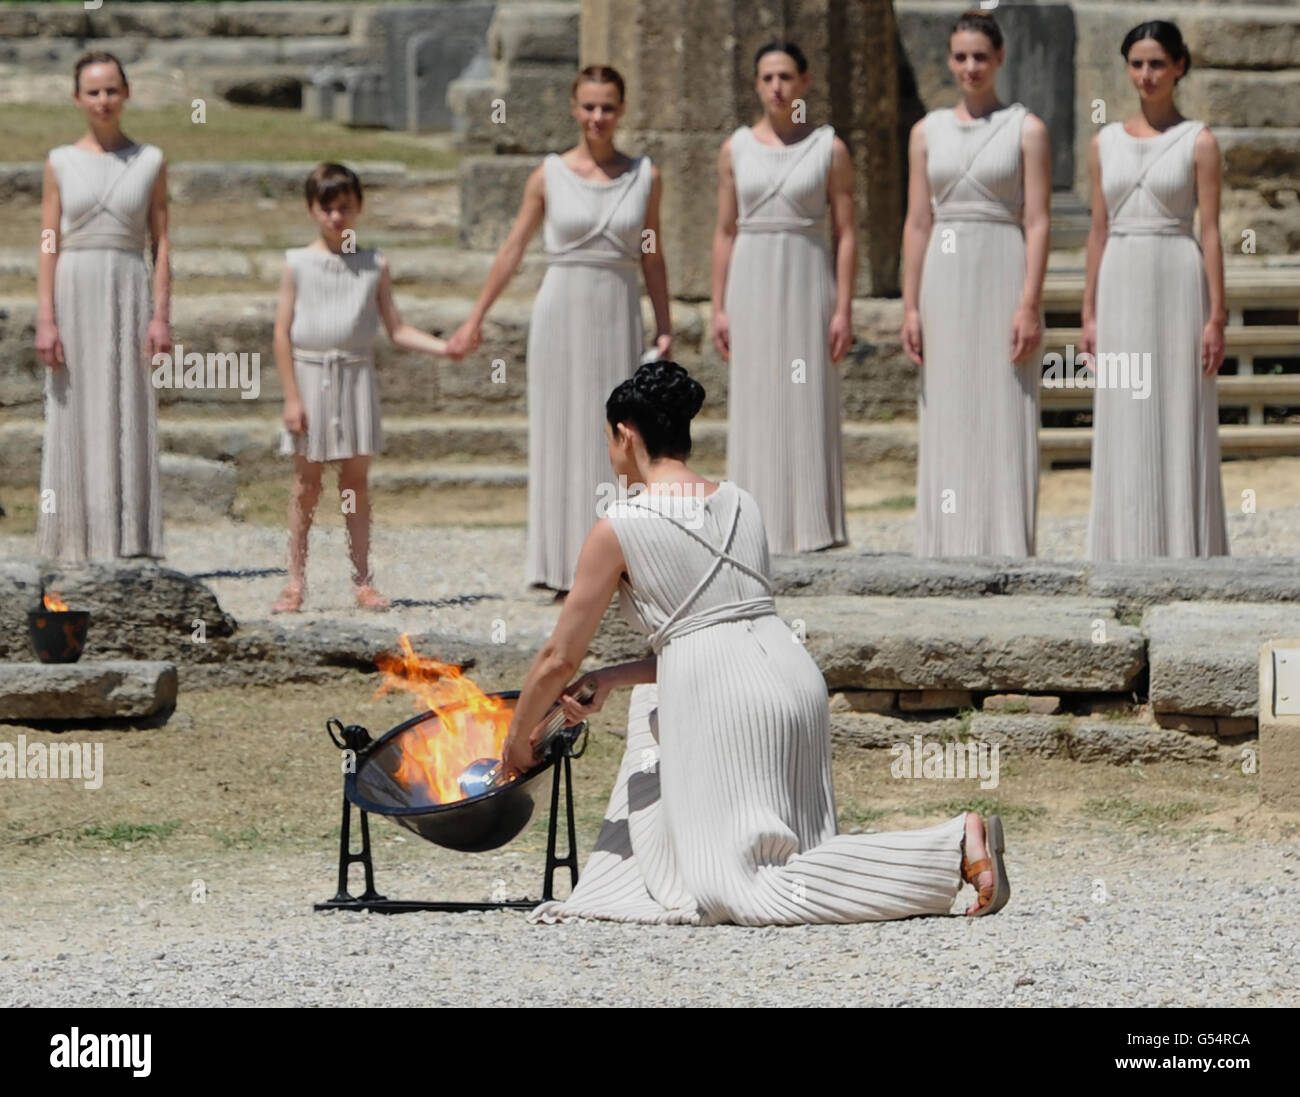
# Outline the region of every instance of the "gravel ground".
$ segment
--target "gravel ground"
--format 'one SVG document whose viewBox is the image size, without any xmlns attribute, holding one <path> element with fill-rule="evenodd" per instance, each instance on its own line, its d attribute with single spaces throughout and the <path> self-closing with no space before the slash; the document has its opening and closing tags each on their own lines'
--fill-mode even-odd
<svg viewBox="0 0 1300 1097">
<path fill-rule="evenodd" d="M 327 896 L 334 865 L 322 856 L 181 864 L 159 858 L 158 873 L 132 873 L 143 893 L 123 889 L 111 872 L 78 881 L 54 864 L 47 895 L 80 891 L 79 904 L 10 892 L 0 906 L 8 931 L 0 958 L 0 1006 L 230 1005 L 411 1006 L 501 1005 L 992 1006 L 1300 1006 L 1300 953 L 1295 926 L 1300 842 L 1209 835 L 1196 839 L 1105 833 L 1035 838 L 1018 844 L 1010 826 L 1008 868 L 1016 890 L 1007 909 L 991 919 L 931 918 L 859 925 L 784 927 L 652 927 L 599 923 L 531 927 L 522 912 L 380 915 L 312 912 L 309 901 Z M 502 852 L 445 865 L 431 878 L 427 864 L 381 865 L 378 884 L 393 896 L 435 898 L 480 891 L 489 873 L 517 894 L 535 886 L 536 859 Z M 205 879 L 207 902 L 190 902 L 191 878 Z M 385 852 L 395 848 L 386 827 L 377 832 Z"/>
</svg>

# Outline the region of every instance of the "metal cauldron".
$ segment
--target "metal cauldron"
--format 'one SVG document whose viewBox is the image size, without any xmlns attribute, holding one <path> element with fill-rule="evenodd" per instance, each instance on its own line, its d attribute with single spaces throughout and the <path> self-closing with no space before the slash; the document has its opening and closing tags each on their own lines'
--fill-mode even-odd
<svg viewBox="0 0 1300 1097">
<path fill-rule="evenodd" d="M 363 811 L 386 816 L 434 844 L 463 852 L 480 852 L 498 848 L 515 838 L 527 825 L 533 813 L 538 795 L 546 791 L 537 781 L 586 731 L 586 722 L 563 729 L 546 758 L 518 779 L 473 797 L 446 804 L 411 802 L 412 793 L 393 778 L 402 755 L 400 739 L 428 721 L 439 717 L 430 711 L 398 725 L 373 742 L 363 727 L 344 727 L 335 719 L 328 722 L 328 731 L 340 749 L 355 749 L 355 769 L 345 775 L 344 792 L 347 799 Z M 486 696 L 515 702 L 520 691 L 500 691 Z"/>
</svg>

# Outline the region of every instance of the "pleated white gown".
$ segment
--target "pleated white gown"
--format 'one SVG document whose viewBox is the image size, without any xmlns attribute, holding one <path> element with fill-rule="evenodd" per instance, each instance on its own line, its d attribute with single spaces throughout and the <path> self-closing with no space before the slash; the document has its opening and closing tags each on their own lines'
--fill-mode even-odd
<svg viewBox="0 0 1300 1097">
<path fill-rule="evenodd" d="M 828 696 L 823 676 L 801 643 L 776 613 L 767 576 L 768 554 L 763 522 L 753 497 L 729 480 L 700 503 L 670 496 L 642 496 L 612 503 L 609 513 L 631 575 L 620 587 L 622 611 L 648 634 L 658 657 L 657 684 L 633 689 L 625 755 L 598 840 L 575 890 L 567 900 L 541 904 L 528 915 L 534 923 L 596 919 L 630 922 L 750 925 L 869 921 L 948 912 L 957 893 L 964 815 L 930 828 L 876 835 L 838 835 L 831 771 Z"/>
<path fill-rule="evenodd" d="M 1216 379 L 1202 374 L 1201 338 L 1209 306 L 1202 252 L 1192 232 L 1197 203 L 1194 148 L 1202 123 L 1187 120 L 1151 139 L 1134 138 L 1117 122 L 1100 132 L 1101 179 L 1109 216 L 1109 234 L 1100 266 L 1097 293 L 1098 387 L 1094 395 L 1091 508 L 1088 531 L 1088 556 L 1094 560 L 1225 555 L 1229 554 L 1221 476 Z M 1124 380 L 1123 359 L 1102 360 L 1104 354 L 1128 355 L 1128 387 L 1110 383 Z M 1149 387 L 1146 398 L 1137 398 L 1139 373 Z M 1150 354 L 1149 367 L 1133 368 L 1143 354 Z"/>
<path fill-rule="evenodd" d="M 1037 354 L 1017 367 L 1010 360 L 1012 323 L 1022 297 L 1027 264 L 1023 226 L 1023 164 L 1019 141 L 1026 108 L 1016 103 L 970 123 L 958 120 L 951 109 L 932 111 L 925 120 L 928 177 L 935 220 L 923 264 L 920 300 L 924 364 L 919 375 L 919 445 L 916 502 L 916 554 L 923 557 L 978 555 L 1025 557 L 1035 553 L 1039 457 L 1038 446 L 1040 366 Z"/>
<path fill-rule="evenodd" d="M 136 144 L 104 155 L 70 145 L 55 147 L 49 155 L 58 186 L 62 211 L 54 290 L 55 315 L 67 365 L 45 372 L 45 431 L 41 474 L 42 506 L 38 520 L 37 551 L 43 557 L 68 562 L 163 556 L 162 503 L 158 455 L 157 398 L 146 353 L 147 330 L 154 308 L 149 266 L 145 258 L 150 197 L 164 158 L 159 147 Z"/>
<path fill-rule="evenodd" d="M 605 498 L 599 486 L 612 481 L 603 424 L 605 403 L 613 388 L 636 371 L 643 348 L 639 274 L 642 232 L 652 180 L 650 159 L 643 156 L 622 176 L 605 182 L 582 179 L 557 154 L 544 158 L 546 212 L 543 230 L 548 268 L 533 306 L 527 346 L 527 394 L 529 413 L 529 473 L 526 582 L 565 591 L 571 588 L 579 552 Z"/>
<path fill-rule="evenodd" d="M 762 509 L 771 553 L 795 553 L 846 544 L 841 428 L 842 409 L 840 367 L 829 360 L 829 328 L 837 291 L 826 242 L 827 183 L 835 130 L 826 124 L 790 146 L 767 146 L 756 139 L 748 126 L 736 129 L 730 142 L 739 214 L 724 303 L 730 322 L 731 345 L 727 418 L 727 476 L 754 495 Z"/>
</svg>

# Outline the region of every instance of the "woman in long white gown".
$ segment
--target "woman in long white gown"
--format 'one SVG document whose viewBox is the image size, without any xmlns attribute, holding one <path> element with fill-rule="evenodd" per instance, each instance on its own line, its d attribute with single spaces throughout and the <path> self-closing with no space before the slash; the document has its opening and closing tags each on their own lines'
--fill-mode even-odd
<svg viewBox="0 0 1300 1097">
<path fill-rule="evenodd" d="M 1190 58 L 1176 25 L 1155 19 L 1132 28 L 1120 48 L 1141 101 L 1141 112 L 1124 122 L 1111 122 L 1092 140 L 1092 230 L 1089 238 L 1081 352 L 1097 356 L 1092 461 L 1092 491 L 1087 554 L 1093 560 L 1227 555 L 1229 550 L 1221 475 L 1216 375 L 1223 360 L 1226 310 L 1219 216 L 1221 165 L 1218 143 L 1203 124 L 1182 117 L 1174 104 L 1175 88 Z M 1201 236 L 1199 248 L 1192 226 L 1199 211 Z"/>
<path fill-rule="evenodd" d="M 1042 338 L 1041 298 L 1048 253 L 1051 179 L 1049 138 L 1044 124 L 1019 104 L 1000 105 L 994 82 L 1004 54 L 1001 31 L 988 13 L 968 12 L 955 22 L 949 36 L 948 66 L 963 96 L 955 108 L 931 111 L 911 132 L 908 212 L 904 232 L 904 350 L 919 368 L 919 439 L 916 503 L 916 553 L 920 556 L 1032 556 L 1036 546 L 1040 364 L 1035 352 Z"/>
<path fill-rule="evenodd" d="M 504 753 L 508 770 L 521 773 L 534 763 L 530 734 L 560 695 L 572 720 L 599 709 L 611 689 L 634 684 L 625 757 L 595 850 L 571 897 L 536 907 L 529 919 L 548 922 L 589 918 L 632 922 L 747 925 L 869 921 L 948 912 L 964 878 L 979 886 L 980 898 L 967 913 L 992 913 L 1005 904 L 1010 891 L 1002 861 L 1001 825 L 970 812 L 928 828 L 884 834 L 838 835 L 831 773 L 828 695 L 820 670 L 775 611 L 763 519 L 752 496 L 730 481 L 710 482 L 689 469 L 690 421 L 703 402 L 703 388 L 673 362 L 644 365 L 610 395 L 606 414 L 611 464 L 645 491 L 613 502 L 587 538 L 560 619 L 524 681 Z M 650 634 L 654 657 L 585 674 L 567 689 L 616 589 L 624 612 Z M 595 690 L 586 707 L 572 698 L 586 680 Z"/>
<path fill-rule="evenodd" d="M 606 470 L 598 412 L 610 388 L 633 373 L 644 351 L 638 271 L 643 275 L 656 319 L 654 353 L 665 358 L 671 351 L 671 331 L 666 269 L 659 231 L 660 175 L 647 156 L 625 156 L 614 144 L 618 122 L 625 109 L 623 79 L 608 66 L 588 66 L 574 80 L 570 108 L 579 129 L 579 144 L 563 154 L 551 154 L 529 175 L 518 217 L 497 255 L 473 312 L 448 342 L 448 353 L 456 358 L 478 346 L 486 313 L 519 267 L 530 238 L 542 226 L 548 266 L 531 314 L 527 350 L 527 398 L 529 414 L 529 461 L 526 581 L 561 593 L 569 590 L 582 542 L 594 521 Z"/>
</svg>

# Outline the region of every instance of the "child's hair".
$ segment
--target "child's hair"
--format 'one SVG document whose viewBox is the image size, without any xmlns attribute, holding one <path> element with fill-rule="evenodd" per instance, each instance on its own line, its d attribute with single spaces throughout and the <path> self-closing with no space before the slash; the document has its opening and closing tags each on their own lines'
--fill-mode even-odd
<svg viewBox="0 0 1300 1097">
<path fill-rule="evenodd" d="M 129 85 L 121 61 L 112 53 L 100 50 L 86 52 L 76 61 L 74 69 L 74 93 L 80 93 L 80 77 L 82 70 L 92 64 L 107 63 L 116 65 L 122 80 L 123 87 L 128 89 Z"/>
<path fill-rule="evenodd" d="M 329 162 L 321 162 L 308 176 L 305 183 L 305 196 L 308 209 L 317 202 L 323 209 L 344 193 L 351 191 L 355 196 L 360 207 L 363 201 L 361 181 L 352 170 L 341 164 Z"/>
<path fill-rule="evenodd" d="M 617 90 L 620 103 L 624 102 L 625 92 L 625 85 L 622 75 L 615 69 L 606 65 L 589 65 L 580 71 L 574 80 L 571 89 L 571 97 L 576 98 L 578 87 L 584 82 L 613 84 Z"/>
<path fill-rule="evenodd" d="M 1190 53 L 1176 24 L 1163 20 L 1152 20 L 1141 23 L 1130 30 L 1126 35 L 1121 46 L 1121 53 L 1126 61 L 1133 45 L 1140 41 L 1148 38 L 1156 41 L 1176 65 L 1181 60 L 1187 62 L 1182 75 L 1186 75 L 1191 66 Z"/>
<path fill-rule="evenodd" d="M 965 11 L 958 17 L 949 30 L 949 38 L 961 31 L 970 31 L 983 34 L 987 37 L 995 50 L 1002 49 L 1004 41 L 1002 31 L 991 13 L 980 9 L 973 9 Z"/>
<path fill-rule="evenodd" d="M 785 53 L 795 62 L 798 73 L 802 75 L 808 71 L 808 62 L 805 55 L 798 45 L 792 42 L 782 41 L 770 41 L 758 49 L 754 58 L 754 71 L 757 76 L 759 63 L 762 57 L 769 53 L 776 52 Z"/>
<path fill-rule="evenodd" d="M 700 411 L 706 391 L 681 365 L 668 360 L 659 360 L 641 365 L 633 376 L 620 383 L 607 398 L 606 416 L 612 430 L 622 421 L 637 426 L 651 460 L 664 456 L 684 460 L 691 452 L 690 421 Z"/>
</svg>

